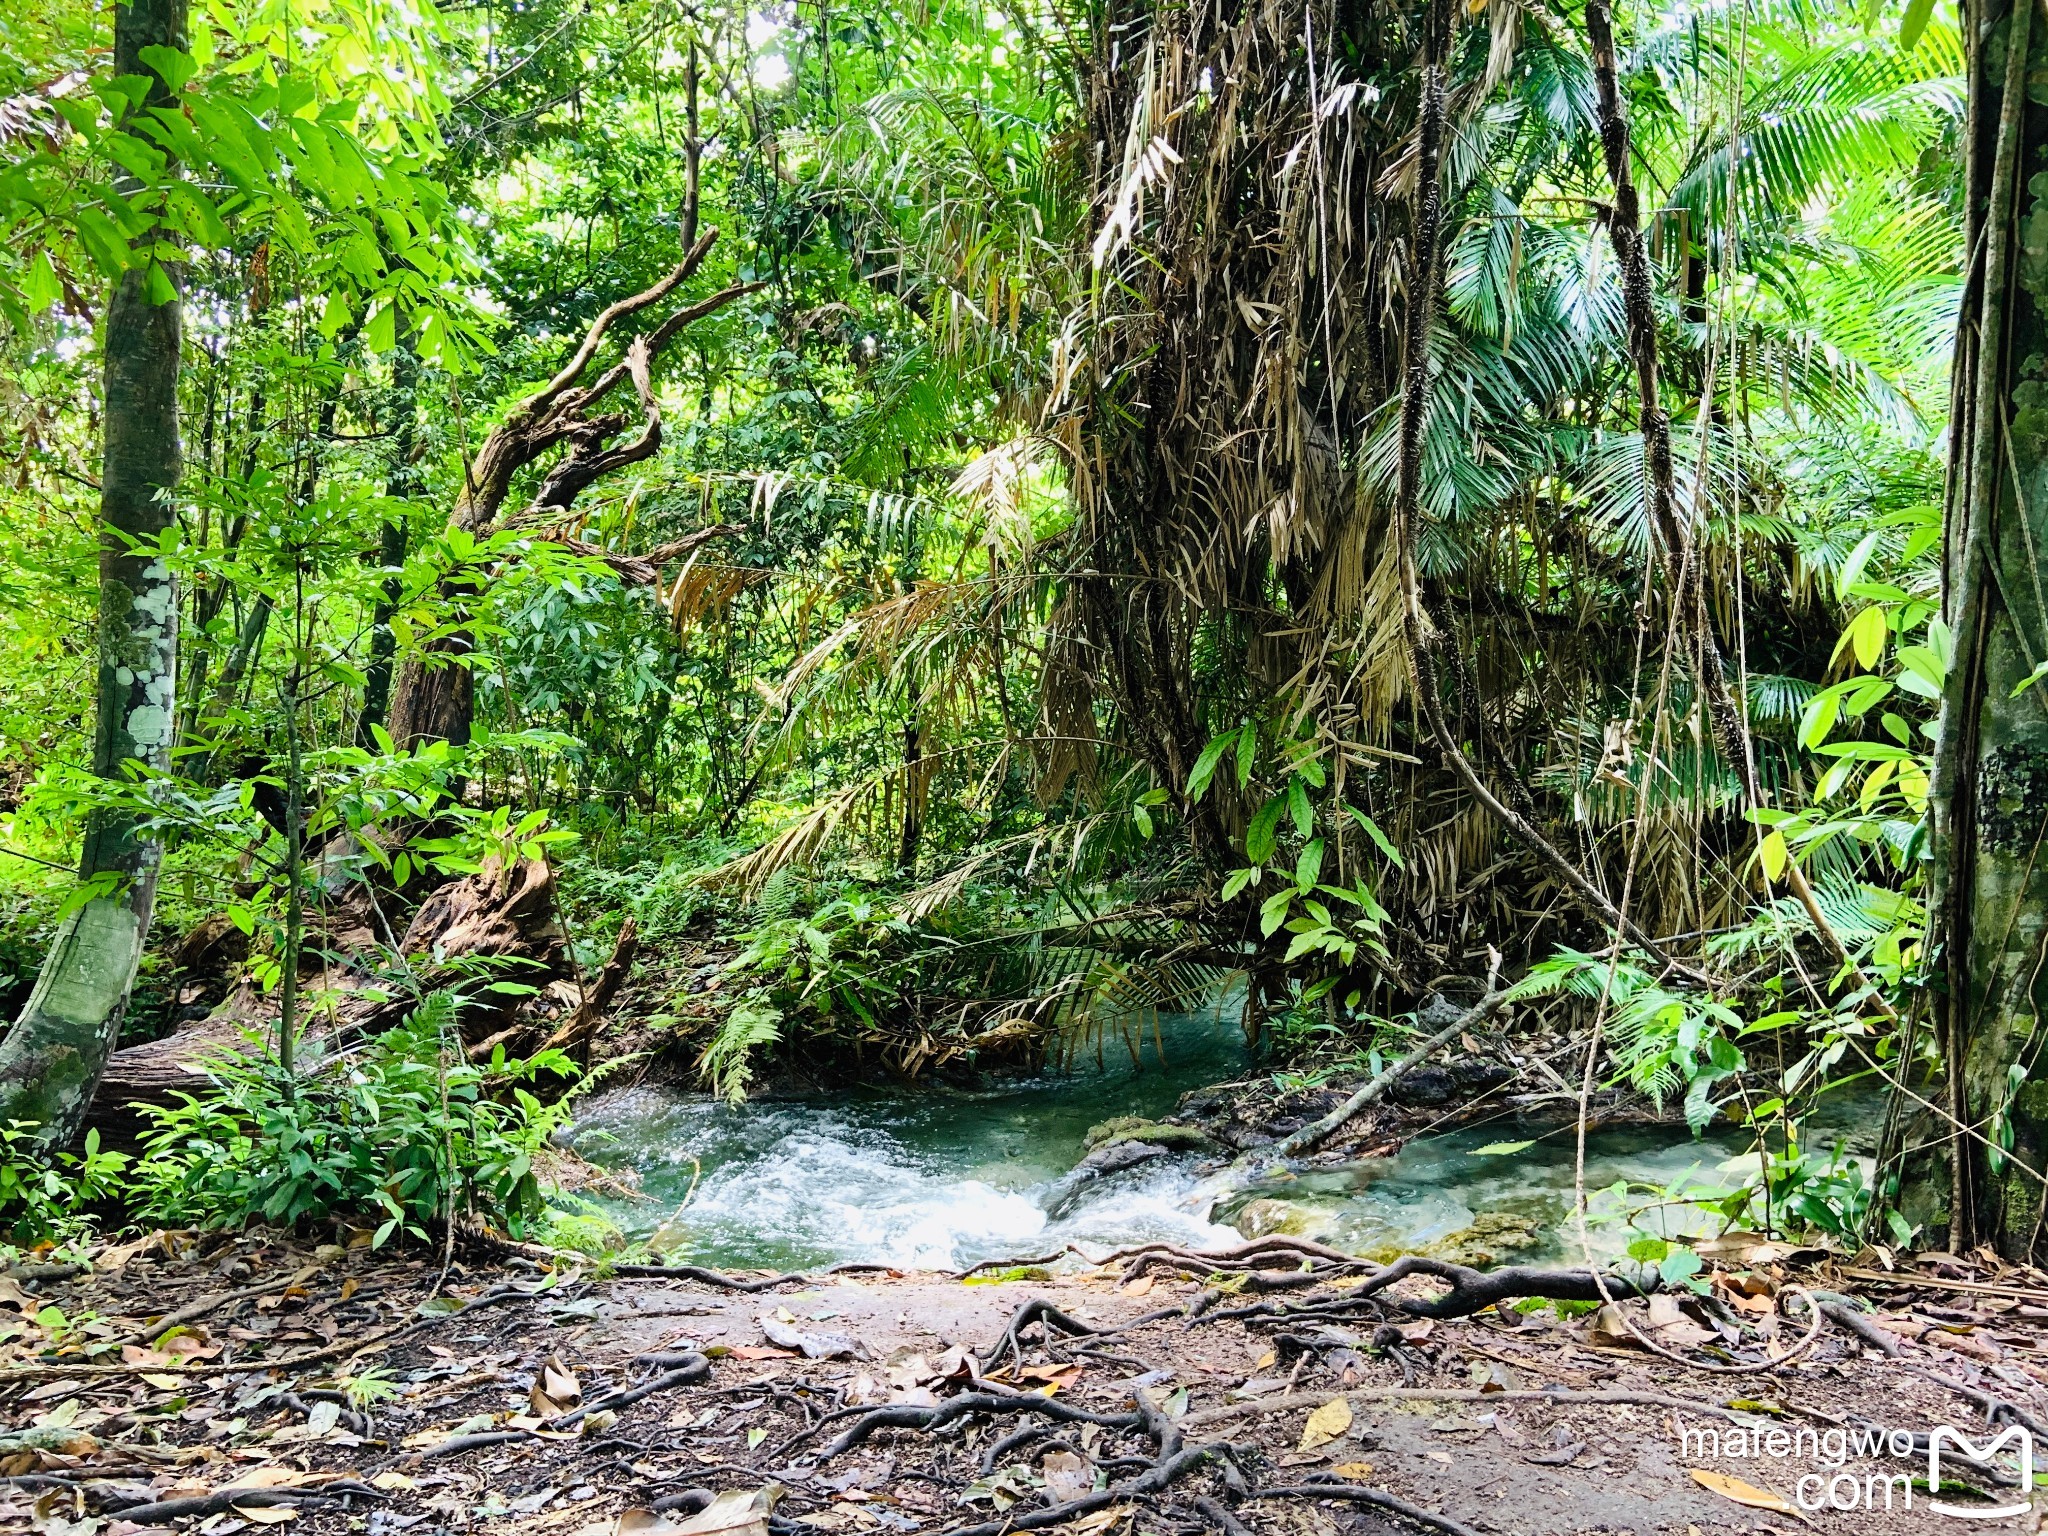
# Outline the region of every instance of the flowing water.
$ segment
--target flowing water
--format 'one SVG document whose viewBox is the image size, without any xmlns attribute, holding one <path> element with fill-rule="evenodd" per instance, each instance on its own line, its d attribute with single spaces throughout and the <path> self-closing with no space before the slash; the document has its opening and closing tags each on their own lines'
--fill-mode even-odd
<svg viewBox="0 0 2048 1536">
<path fill-rule="evenodd" d="M 932 1270 L 1051 1253 L 1069 1242 L 1102 1249 L 1161 1239 L 1196 1248 L 1229 1246 L 1242 1238 L 1226 1221 L 1260 1198 L 1296 1230 L 1356 1252 L 1421 1251 L 1473 1225 L 1475 1218 L 1525 1225 L 1535 1236 L 1513 1259 L 1576 1258 L 1572 1130 L 1516 1130 L 1512 1123 L 1417 1137 L 1394 1156 L 1255 1183 L 1217 1199 L 1219 1180 L 1203 1178 L 1191 1156 L 1166 1156 L 1084 1183 L 1069 1178 L 1089 1127 L 1116 1115 L 1162 1116 L 1187 1089 L 1243 1075 L 1249 1066 L 1233 1019 L 1207 1013 L 1163 1022 L 1164 1066 L 1149 1041 L 1142 1066 L 1123 1061 L 966 1092 L 931 1086 L 749 1103 L 736 1108 L 669 1088 L 641 1087 L 595 1099 L 575 1130 L 578 1150 L 599 1162 L 636 1168 L 646 1200 L 615 1204 L 611 1212 L 637 1236 L 652 1236 L 679 1259 L 722 1265 L 805 1268 L 852 1260 Z M 1662 1127 L 1598 1132 L 1590 1139 L 1586 1183 L 1595 1190 L 1634 1180 L 1637 1206 L 1655 1198 L 1640 1189 L 1689 1179 L 1726 1185 L 1737 1144 Z M 1595 1225 L 1594 1253 L 1610 1256 L 1626 1242 L 1622 1224 Z M 1699 1230 L 1669 1209 L 1638 1222 L 1646 1230 Z M 1532 1144 L 1490 1152 L 1511 1138 Z"/>
</svg>

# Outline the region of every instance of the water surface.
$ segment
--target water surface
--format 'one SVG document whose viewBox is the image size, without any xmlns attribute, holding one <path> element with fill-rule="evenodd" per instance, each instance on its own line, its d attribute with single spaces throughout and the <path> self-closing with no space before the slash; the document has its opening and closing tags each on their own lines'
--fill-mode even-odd
<svg viewBox="0 0 2048 1536">
<path fill-rule="evenodd" d="M 756 1267 L 816 1267 L 849 1260 L 934 1270 L 1054 1252 L 1069 1242 L 1100 1250 L 1158 1239 L 1208 1249 L 1242 1240 L 1230 1222 L 1252 1198 L 1284 1201 L 1291 1229 L 1363 1254 L 1429 1250 L 1482 1219 L 1521 1218 L 1537 1236 L 1502 1261 L 1580 1260 L 1573 1204 L 1574 1137 L 1570 1127 L 1522 1129 L 1511 1120 L 1413 1139 L 1394 1156 L 1230 1188 L 1188 1155 L 1164 1157 L 1081 1184 L 1070 1177 L 1090 1127 L 1117 1115 L 1163 1116 L 1188 1089 L 1244 1075 L 1250 1068 L 1232 1010 L 1163 1021 L 1164 1066 L 1149 1038 L 1141 1065 L 1121 1053 L 1072 1073 L 1001 1082 L 972 1092 L 928 1085 L 729 1105 L 668 1088 L 640 1087 L 594 1100 L 577 1129 L 577 1149 L 599 1161 L 633 1166 L 648 1199 L 611 1208 L 632 1233 L 694 1262 Z M 1589 1138 L 1586 1185 L 1595 1192 L 1628 1181 L 1627 1195 L 1596 1195 L 1593 1210 L 1606 1215 L 1656 1204 L 1656 1189 L 1733 1184 L 1745 1173 L 1736 1136 L 1693 1140 L 1681 1126 L 1600 1131 Z M 1678 1235 L 1713 1229 L 1697 1209 L 1675 1206 L 1637 1214 L 1636 1230 Z M 1594 1255 L 1612 1257 L 1629 1241 L 1628 1224 L 1610 1219 L 1591 1228 Z M 1523 1140 L 1531 1145 L 1487 1156 L 1480 1149 Z"/>
</svg>

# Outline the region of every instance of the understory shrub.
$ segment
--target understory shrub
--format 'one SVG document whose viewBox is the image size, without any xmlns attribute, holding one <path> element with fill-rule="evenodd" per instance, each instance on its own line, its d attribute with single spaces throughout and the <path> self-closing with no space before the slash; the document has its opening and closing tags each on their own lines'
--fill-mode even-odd
<svg viewBox="0 0 2048 1536">
<path fill-rule="evenodd" d="M 576 1067 L 558 1050 L 511 1061 L 499 1049 L 486 1069 L 465 1061 L 450 1029 L 456 1004 L 447 994 L 433 994 L 402 1025 L 346 1050 L 315 1058 L 311 1041 L 295 1076 L 288 1076 L 268 1051 L 223 1057 L 208 1064 L 209 1091 L 152 1111 L 156 1126 L 127 1190 L 135 1217 L 159 1225 L 235 1226 L 251 1220 L 286 1226 L 333 1217 L 377 1220 L 372 1243 L 378 1247 L 400 1232 L 424 1238 L 429 1223 L 455 1213 L 522 1237 L 548 1210 L 535 1164 L 551 1132 L 570 1118 L 566 1100 L 546 1105 L 525 1085 L 544 1072 L 573 1077 Z"/>
<path fill-rule="evenodd" d="M 9 1244 L 25 1248 L 52 1246 L 60 1248 L 85 1240 L 90 1234 L 94 1208 L 117 1199 L 129 1159 L 122 1153 L 101 1149 L 98 1130 L 88 1131 L 81 1152 L 53 1151 L 36 1137 L 37 1126 L 14 1122 L 0 1128 L 0 1230 Z"/>
</svg>

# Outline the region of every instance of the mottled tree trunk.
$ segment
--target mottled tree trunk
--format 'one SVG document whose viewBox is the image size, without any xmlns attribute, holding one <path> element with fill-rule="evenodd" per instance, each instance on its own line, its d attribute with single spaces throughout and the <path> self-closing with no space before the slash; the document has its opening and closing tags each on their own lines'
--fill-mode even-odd
<svg viewBox="0 0 2048 1536">
<path fill-rule="evenodd" d="M 116 778 L 130 759 L 166 768 L 175 730 L 178 606 L 175 578 L 165 562 L 150 552 L 174 517 L 170 499 L 181 475 L 178 400 L 183 308 L 175 290 L 160 303 L 150 293 L 175 273 L 140 267 L 127 270 L 114 286 L 105 317 L 98 692 L 94 768 L 101 777 Z M 126 815 L 101 813 L 89 821 L 81 864 L 83 878 L 112 876 L 116 889 L 85 902 L 62 923 L 32 994 L 0 1048 L 0 1118 L 39 1125 L 46 1140 L 62 1143 L 76 1134 L 114 1044 L 148 932 L 161 848 Z M 175 97 L 141 59 L 146 46 L 186 47 L 187 0 L 136 0 L 115 10 L 114 74 L 151 76 L 150 105 L 167 106 Z"/>
<path fill-rule="evenodd" d="M 1933 772 L 1933 957 L 1942 979 L 1935 1019 L 1947 1077 L 1947 1181 L 1924 1169 L 1907 1190 L 1907 1213 L 1947 1232 L 1958 1251 L 1988 1240 L 2015 1258 L 2030 1254 L 2041 1233 L 2044 1187 L 2035 1173 L 2048 1157 L 2048 1065 L 2042 1062 L 2041 1008 L 2048 995 L 2048 860 L 2041 857 L 2048 826 L 2048 685 L 2025 683 L 2048 651 L 2048 609 L 2040 564 L 2048 548 L 2048 389 L 2040 381 L 2048 346 L 2048 255 L 2030 231 L 2048 226 L 2048 183 L 2032 185 L 2048 163 L 2048 108 L 2028 98 L 2029 60 L 2048 56 L 2048 31 L 2032 7 L 1994 0 L 1989 7 L 1966 7 L 1971 79 L 1967 181 L 1972 272 L 1962 308 L 1956 357 L 1944 602 L 1954 641 Z"/>
</svg>

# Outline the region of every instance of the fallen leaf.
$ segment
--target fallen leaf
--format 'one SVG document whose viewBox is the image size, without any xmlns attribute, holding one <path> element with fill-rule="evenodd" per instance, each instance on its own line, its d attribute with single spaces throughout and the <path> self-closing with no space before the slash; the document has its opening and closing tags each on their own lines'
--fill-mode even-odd
<svg viewBox="0 0 2048 1536">
<path fill-rule="evenodd" d="M 1704 1469 L 1690 1469 L 1690 1475 L 1701 1486 L 1741 1505 L 1787 1514 L 1798 1514 L 1793 1506 L 1776 1493 L 1727 1475 Z"/>
<path fill-rule="evenodd" d="M 795 1352 L 813 1360 L 829 1360 L 851 1358 L 860 1352 L 858 1344 L 847 1336 L 832 1333 L 807 1331 L 796 1328 L 784 1319 L 788 1309 L 779 1309 L 785 1316 L 764 1314 L 756 1320 L 769 1344 Z"/>
<path fill-rule="evenodd" d="M 1348 1431 L 1354 1419 L 1348 1400 L 1340 1396 L 1331 1399 L 1308 1415 L 1298 1449 L 1304 1451 L 1311 1450 L 1340 1438 Z"/>
<path fill-rule="evenodd" d="M 418 1485 L 416 1480 L 406 1474 L 395 1471 L 385 1471 L 372 1478 L 371 1485 L 381 1490 L 395 1491 L 416 1489 Z"/>
<path fill-rule="evenodd" d="M 320 1480 L 320 1475 L 277 1464 L 254 1466 L 224 1485 L 224 1490 L 289 1488 L 302 1486 Z"/>
<path fill-rule="evenodd" d="M 765 1346 L 734 1346 L 729 1351 L 734 1358 L 751 1361 L 800 1358 L 795 1351 Z"/>
<path fill-rule="evenodd" d="M 538 1383 L 539 1389 L 555 1402 L 572 1408 L 580 1404 L 582 1395 L 579 1381 L 573 1372 L 561 1362 L 558 1356 L 550 1355 L 542 1363 Z"/>
<path fill-rule="evenodd" d="M 1349 1480 L 1362 1480 L 1371 1476 L 1373 1469 L 1372 1464 L 1360 1462 L 1337 1464 L 1332 1470 L 1337 1476 Z"/>
<path fill-rule="evenodd" d="M 1040 1383 L 1049 1388 L 1068 1390 L 1078 1381 L 1083 1373 L 1083 1367 L 1077 1363 L 1058 1366 L 1027 1366 L 1017 1373 L 1018 1380 Z"/>
<path fill-rule="evenodd" d="M 1123 1287 L 1125 1293 L 1135 1297 L 1141 1297 L 1150 1293 L 1155 1283 L 1155 1277 L 1149 1273 L 1132 1281 Z"/>
<path fill-rule="evenodd" d="M 1637 1342 L 1628 1327 L 1619 1307 L 1612 1303 L 1602 1305 L 1593 1315 L 1588 1325 L 1590 1340 L 1598 1345 L 1634 1347 Z"/>
<path fill-rule="evenodd" d="M 1685 1314 L 1677 1298 L 1660 1293 L 1649 1297 L 1649 1327 L 1665 1345 L 1684 1346 L 1704 1343 L 1716 1337 L 1713 1331 L 1697 1323 Z"/>
<path fill-rule="evenodd" d="M 1072 1536 L 1096 1536 L 1128 1518 L 1132 1512 L 1132 1505 L 1119 1505 L 1110 1507 L 1081 1516 L 1066 1524 L 1065 1529 Z"/>
<path fill-rule="evenodd" d="M 299 1512 L 296 1507 L 289 1505 L 235 1505 L 235 1512 L 255 1524 L 266 1525 L 282 1524 L 297 1519 Z"/>
<path fill-rule="evenodd" d="M 755 1490 L 730 1490 L 720 1493 L 706 1509 L 684 1521 L 670 1525 L 660 1536 L 745 1536 L 766 1536 L 769 1513 L 782 1492 L 780 1486 L 772 1483 Z M 622 1523 L 621 1536 L 626 1536 Z"/>
<path fill-rule="evenodd" d="M 1041 1466 L 1047 1492 L 1059 1503 L 1069 1502 L 1094 1491 L 1095 1469 L 1090 1459 L 1069 1451 L 1054 1451 L 1044 1457 Z"/>
</svg>

